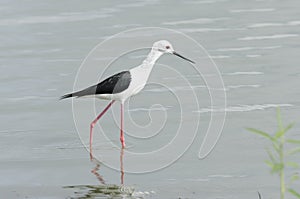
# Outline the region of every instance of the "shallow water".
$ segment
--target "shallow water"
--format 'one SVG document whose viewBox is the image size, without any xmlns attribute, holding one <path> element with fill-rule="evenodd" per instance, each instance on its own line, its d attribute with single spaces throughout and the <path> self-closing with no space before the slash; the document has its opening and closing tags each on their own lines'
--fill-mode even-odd
<svg viewBox="0 0 300 199">
<path fill-rule="evenodd" d="M 260 138 L 245 131 L 245 127 L 255 127 L 270 131 L 276 128 L 275 107 L 281 106 L 284 120 L 290 122 L 299 120 L 299 56 L 300 28 L 299 1 L 262 0 L 238 1 L 233 0 L 171 1 L 144 1 L 114 2 L 110 1 L 92 2 L 73 1 L 3 0 L 0 4 L 0 66 L 1 70 L 0 128 L 0 198 L 105 198 L 108 194 L 112 197 L 155 198 L 257 198 L 257 190 L 266 198 L 278 198 L 278 184 L 276 176 L 271 176 L 263 162 L 267 157 L 264 151 L 267 142 Z M 200 77 L 181 68 L 177 58 L 164 57 L 159 60 L 160 64 L 170 63 L 188 79 L 192 86 L 183 85 L 161 65 L 155 67 L 150 79 L 154 82 L 164 82 L 177 93 L 187 93 L 193 89 L 199 98 L 200 110 L 194 110 L 187 104 L 184 105 L 192 115 L 183 119 L 189 122 L 200 113 L 199 133 L 191 146 L 181 158 L 166 168 L 153 172 L 142 174 L 125 173 L 123 177 L 119 169 L 122 161 L 125 170 L 135 165 L 142 167 L 150 166 L 148 162 L 131 162 L 129 156 L 120 157 L 120 151 L 116 148 L 108 147 L 103 143 L 96 143 L 96 151 L 105 151 L 104 162 L 109 159 L 111 154 L 115 154 L 117 170 L 112 169 L 96 161 L 90 162 L 89 155 L 78 136 L 73 119 L 71 101 L 58 101 L 58 97 L 72 90 L 78 68 L 91 49 L 106 38 L 121 31 L 146 26 L 155 26 L 173 29 L 186 33 L 203 45 L 217 65 L 224 81 L 227 98 L 227 107 L 210 107 L 207 89 Z M 146 87 L 142 93 L 131 100 L 125 112 L 130 113 L 133 121 L 140 126 L 147 125 L 150 120 L 147 112 L 151 109 L 155 119 L 165 112 L 169 114 L 168 122 L 162 134 L 153 137 L 155 141 L 138 142 L 130 136 L 126 136 L 129 151 L 147 152 L 165 145 L 174 136 L 179 110 L 174 99 L 167 95 L 167 88 L 153 84 Z M 207 158 L 198 160 L 198 154 L 211 113 L 219 113 L 227 111 L 226 120 L 222 135 L 217 145 Z M 139 63 L 148 51 L 144 50 L 123 58 L 114 64 L 108 73 L 113 73 Z M 109 137 L 118 145 L 118 128 L 109 116 L 101 121 L 106 131 L 113 132 Z M 130 131 L 135 126 L 127 118 L 126 127 L 133 136 L 148 136 L 156 126 L 138 131 Z M 86 136 L 82 140 L 88 139 L 88 125 L 95 115 L 89 114 L 80 121 L 86 126 Z M 91 100 L 83 99 L 76 102 L 80 110 L 91 104 Z M 290 136 L 299 139 L 299 124 L 292 129 Z M 100 101 L 96 106 L 97 111 L 101 110 L 107 102 Z M 111 58 L 102 50 L 106 56 L 98 57 L 98 62 Z M 179 52 L 193 56 L 192 52 L 178 48 Z M 155 32 L 142 36 L 149 38 L 155 37 Z M 204 74 L 209 78 L 216 74 Z M 151 107 L 152 103 L 162 105 Z M 107 192 L 111 187 L 115 192 Z M 89 79 L 84 84 L 89 86 Z M 207 57 L 203 57 L 204 64 Z"/>
</svg>

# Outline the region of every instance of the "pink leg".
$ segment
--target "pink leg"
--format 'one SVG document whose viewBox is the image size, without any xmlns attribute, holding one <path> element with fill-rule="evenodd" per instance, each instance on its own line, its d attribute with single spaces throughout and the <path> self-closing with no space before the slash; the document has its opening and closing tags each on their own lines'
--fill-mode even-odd
<svg viewBox="0 0 300 199">
<path fill-rule="evenodd" d="M 124 110 L 123 103 L 121 103 L 121 125 L 120 136 L 120 140 L 122 144 L 122 148 L 125 148 L 125 142 L 123 130 L 123 124 Z"/>
<path fill-rule="evenodd" d="M 100 114 L 94 119 L 90 125 L 90 158 L 93 159 L 92 152 L 92 143 L 93 133 L 93 129 L 96 123 L 107 111 L 115 101 L 113 99 Z"/>
</svg>

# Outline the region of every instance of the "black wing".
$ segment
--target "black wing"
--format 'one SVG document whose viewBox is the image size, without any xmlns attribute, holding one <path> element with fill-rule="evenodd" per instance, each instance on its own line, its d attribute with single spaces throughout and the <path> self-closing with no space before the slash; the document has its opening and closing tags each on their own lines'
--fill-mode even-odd
<svg viewBox="0 0 300 199">
<path fill-rule="evenodd" d="M 89 95 L 106 94 L 112 94 L 119 93 L 127 89 L 128 88 L 131 81 L 131 75 L 129 71 L 123 71 L 121 72 L 109 77 L 101 82 L 97 84 L 77 92 L 72 93 L 68 94 L 65 95 L 60 98 L 61 99 L 72 97 L 80 97 Z"/>
</svg>

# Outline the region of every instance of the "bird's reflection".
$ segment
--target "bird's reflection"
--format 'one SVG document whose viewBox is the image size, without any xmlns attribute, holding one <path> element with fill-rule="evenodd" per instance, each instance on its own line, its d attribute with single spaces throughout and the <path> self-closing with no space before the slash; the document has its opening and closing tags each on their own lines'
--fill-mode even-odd
<svg viewBox="0 0 300 199">
<path fill-rule="evenodd" d="M 124 153 L 124 149 L 123 147 L 120 151 L 120 166 L 121 180 L 121 185 L 124 185 L 124 168 L 123 163 Z"/>
<path fill-rule="evenodd" d="M 92 161 L 95 165 L 95 166 L 91 171 L 91 173 L 95 175 L 97 179 L 100 183 L 99 185 L 87 185 L 67 186 L 63 188 L 69 188 L 76 189 L 74 192 L 76 196 L 71 198 L 89 199 L 106 197 L 113 198 L 121 198 L 119 197 L 126 198 L 132 198 L 133 196 L 134 188 L 132 187 L 128 187 L 124 185 L 124 166 L 123 162 L 124 156 L 124 149 L 120 149 L 120 185 L 112 184 L 107 184 L 104 178 L 100 173 L 101 166 L 101 162 L 91 156 L 93 161 Z"/>
<path fill-rule="evenodd" d="M 100 163 L 97 163 L 94 169 L 91 170 L 91 173 L 93 173 L 99 181 L 101 184 L 105 185 L 106 184 L 104 178 L 100 175 L 98 171 L 99 171 L 100 167 Z"/>
<path fill-rule="evenodd" d="M 98 161 L 98 160 L 93 157 L 92 153 L 90 153 L 91 160 L 97 165 L 91 170 L 91 173 L 93 173 L 99 181 L 102 184 L 106 184 L 104 179 L 99 173 L 100 168 L 101 164 L 102 163 Z M 123 162 L 124 156 L 124 150 L 125 149 L 121 148 L 120 153 L 120 184 L 123 185 L 124 185 L 124 166 Z"/>
</svg>

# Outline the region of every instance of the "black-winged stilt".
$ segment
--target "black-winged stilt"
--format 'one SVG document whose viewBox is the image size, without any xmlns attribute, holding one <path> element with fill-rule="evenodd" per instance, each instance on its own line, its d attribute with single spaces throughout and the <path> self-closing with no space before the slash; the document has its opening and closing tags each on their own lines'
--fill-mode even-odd
<svg viewBox="0 0 300 199">
<path fill-rule="evenodd" d="M 101 113 L 94 119 L 90 125 L 90 152 L 92 155 L 92 146 L 93 128 L 98 120 L 102 117 L 115 101 L 119 101 L 121 105 L 121 120 L 120 139 L 123 149 L 125 146 L 125 142 L 123 130 L 123 121 L 124 109 L 123 105 L 125 100 L 130 97 L 140 92 L 145 86 L 151 71 L 155 63 L 159 58 L 161 56 L 166 53 L 175 55 L 179 57 L 192 63 L 194 63 L 193 61 L 175 52 L 172 46 L 167 40 L 161 40 L 154 43 L 151 51 L 141 65 L 126 71 L 121 72 L 111 76 L 99 83 L 82 90 L 68 94 L 62 96 L 61 99 L 73 97 L 77 97 L 90 96 L 101 99 L 112 100 Z"/>
</svg>

